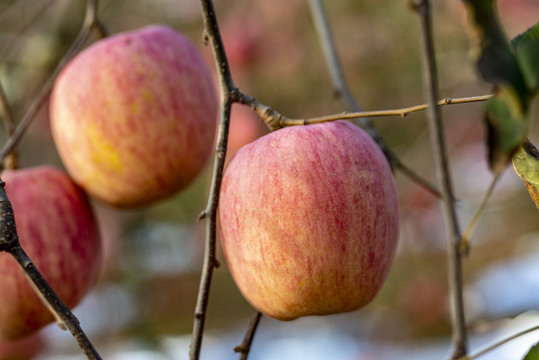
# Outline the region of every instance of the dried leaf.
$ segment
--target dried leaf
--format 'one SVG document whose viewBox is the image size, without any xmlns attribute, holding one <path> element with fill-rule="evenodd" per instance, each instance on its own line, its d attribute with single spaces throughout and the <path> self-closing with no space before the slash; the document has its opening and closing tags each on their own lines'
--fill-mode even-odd
<svg viewBox="0 0 539 360">
<path fill-rule="evenodd" d="M 529 192 L 532 199 L 539 209 L 539 150 L 527 139 L 526 141 L 517 151 L 514 155 L 512 160 L 513 162 L 513 166 L 516 172 L 523 180 Z"/>
</svg>

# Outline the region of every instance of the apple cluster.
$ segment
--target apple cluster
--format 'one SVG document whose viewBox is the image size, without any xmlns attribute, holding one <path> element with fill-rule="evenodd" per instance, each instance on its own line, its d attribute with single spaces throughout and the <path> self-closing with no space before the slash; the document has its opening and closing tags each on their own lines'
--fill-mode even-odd
<svg viewBox="0 0 539 360">
<path fill-rule="evenodd" d="M 101 265 L 102 251 L 98 228 L 88 196 L 116 208 L 131 208 L 149 205 L 166 198 L 185 188 L 203 169 L 212 151 L 215 136 L 218 101 L 213 77 L 196 48 L 182 34 L 161 25 L 119 34 L 100 41 L 74 57 L 57 78 L 50 100 L 50 122 L 55 144 L 67 172 L 50 167 L 4 171 L 2 177 L 11 200 L 22 245 L 63 301 L 70 307 L 75 306 L 97 280 Z M 262 133 L 256 128 L 228 163 L 223 177 L 218 214 L 221 241 L 230 272 L 244 297 L 259 311 L 276 319 L 289 320 L 304 316 L 332 314 L 360 309 L 374 298 L 386 278 L 397 247 L 399 213 L 396 190 L 391 170 L 382 152 L 365 132 L 348 122 L 337 121 L 329 123 L 284 128 L 258 138 Z M 15 339 L 29 335 L 54 320 L 16 264 L 7 254 L 0 257 L 0 339 Z"/>
<path fill-rule="evenodd" d="M 48 166 L 7 170 L 1 174 L 15 214 L 15 220 L 21 245 L 62 301 L 70 308 L 76 306 L 98 279 L 102 264 L 102 246 L 98 227 L 89 196 L 116 208 L 130 208 L 153 204 L 185 188 L 203 169 L 211 152 L 216 127 L 217 95 L 212 75 L 198 51 L 185 36 L 165 26 L 150 26 L 139 30 L 119 34 L 97 42 L 71 60 L 57 78 L 50 99 L 50 122 L 55 144 L 67 172 Z M 1 254 L 0 266 L 0 339 L 12 340 L 28 337 L 55 319 L 43 303 L 17 263 L 7 254 Z"/>
</svg>

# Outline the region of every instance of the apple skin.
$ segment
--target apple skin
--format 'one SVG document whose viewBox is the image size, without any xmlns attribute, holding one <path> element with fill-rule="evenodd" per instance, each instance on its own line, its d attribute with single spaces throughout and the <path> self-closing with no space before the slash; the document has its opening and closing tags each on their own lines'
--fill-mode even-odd
<svg viewBox="0 0 539 360">
<path fill-rule="evenodd" d="M 136 31 L 123 33 L 101 40 L 75 57 L 60 74 L 55 84 L 50 101 L 50 116 L 53 138 L 64 165 L 73 179 L 91 195 L 105 203 L 120 208 L 140 207 L 168 197 L 186 187 L 204 168 L 210 155 L 215 134 L 218 102 L 214 81 L 210 71 L 196 48 L 181 34 L 165 26 L 153 25 Z"/>
<path fill-rule="evenodd" d="M 371 301 L 382 286 L 394 257 L 398 241 L 399 210 L 396 189 L 390 168 L 382 152 L 364 131 L 344 120 L 328 123 L 284 128 L 264 136 L 239 150 L 226 168 L 222 184 L 218 211 L 221 243 L 232 276 L 242 294 L 252 306 L 267 316 L 282 320 L 292 320 L 302 316 L 331 314 L 357 310 Z"/>
<path fill-rule="evenodd" d="M 27 337 L 13 341 L 0 341 L 0 360 L 30 360 L 36 358 L 46 347 L 45 340 L 41 332 L 37 332 Z"/>
<path fill-rule="evenodd" d="M 99 275 L 102 255 L 102 247 L 98 229 L 91 206 L 85 193 L 64 172 L 52 167 L 42 166 L 19 170 L 6 170 L 0 176 L 6 184 L 5 189 L 13 208 L 17 230 L 22 248 L 32 260 L 54 291 L 69 308 L 73 308 L 91 288 Z M 27 336 L 54 321 L 53 316 L 43 304 L 17 262 L 8 253 L 0 253 L 0 339 L 13 340 Z"/>
</svg>

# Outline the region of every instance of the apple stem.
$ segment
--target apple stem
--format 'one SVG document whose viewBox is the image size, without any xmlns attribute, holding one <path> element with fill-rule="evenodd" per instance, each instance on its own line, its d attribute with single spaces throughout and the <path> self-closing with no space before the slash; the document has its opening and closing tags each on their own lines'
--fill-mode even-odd
<svg viewBox="0 0 539 360">
<path fill-rule="evenodd" d="M 39 296 L 47 303 L 55 318 L 60 320 L 70 331 L 79 345 L 81 349 L 88 359 L 101 359 L 101 358 L 82 329 L 78 320 L 64 303 L 60 299 L 47 282 L 23 249 L 19 241 L 18 237 L 13 209 L 5 190 L 5 184 L 0 178 L 0 251 L 4 251 L 10 254 L 17 262 L 30 280 Z"/>
<path fill-rule="evenodd" d="M 448 267 L 449 289 L 450 295 L 453 348 L 452 359 L 457 359 L 467 354 L 468 342 L 464 308 L 461 247 L 461 235 L 455 208 L 455 199 L 452 187 L 445 137 L 440 108 L 437 103 L 438 95 L 438 84 L 432 25 L 430 0 L 411 0 L 413 6 L 418 15 L 421 27 L 422 49 L 424 74 L 424 85 L 428 106 L 428 119 L 432 146 L 434 151 L 436 172 L 438 181 L 442 194 L 442 207 L 449 243 L 448 257 L 449 255 Z"/>
</svg>

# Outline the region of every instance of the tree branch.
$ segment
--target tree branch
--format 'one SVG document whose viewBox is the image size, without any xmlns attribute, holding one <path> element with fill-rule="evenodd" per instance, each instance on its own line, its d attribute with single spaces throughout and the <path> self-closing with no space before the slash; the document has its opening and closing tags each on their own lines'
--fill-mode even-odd
<svg viewBox="0 0 539 360">
<path fill-rule="evenodd" d="M 209 197 L 206 208 L 199 217 L 207 220 L 204 260 L 196 306 L 190 352 L 190 359 L 195 360 L 199 358 L 202 344 L 207 307 L 208 303 L 213 270 L 218 264 L 216 256 L 217 209 L 227 147 L 231 106 L 237 90 L 232 80 L 231 74 L 219 29 L 214 7 L 211 0 L 200 0 L 204 24 L 204 41 L 210 43 L 218 76 L 220 91 L 220 107 L 218 131 Z"/>
<path fill-rule="evenodd" d="M 3 86 L 0 82 L 0 105 L 3 114 L 6 131 L 8 135 L 8 138 L 12 136 L 15 130 L 15 123 L 13 113 Z M 18 168 L 18 155 L 15 147 L 6 157 L 3 162 L 5 168 L 13 169 Z"/>
<path fill-rule="evenodd" d="M 31 281 L 41 298 L 45 300 L 56 319 L 60 319 L 65 326 L 71 333 L 88 359 L 102 359 L 82 329 L 78 320 L 69 309 L 56 294 L 21 247 L 18 237 L 13 209 L 5 191 L 5 184 L 0 178 L 0 251 L 4 251 L 12 255 L 17 262 Z"/>
<path fill-rule="evenodd" d="M 312 15 L 326 61 L 332 80 L 335 94 L 342 98 L 350 111 L 359 112 L 363 110 L 353 95 L 344 77 L 341 65 L 338 57 L 337 52 L 326 13 L 321 0 L 310 0 L 309 2 Z M 439 191 L 428 181 L 402 163 L 396 154 L 390 148 L 371 122 L 367 117 L 362 117 L 351 120 L 357 125 L 363 128 L 375 141 L 384 153 L 392 169 L 396 169 L 401 170 L 404 174 L 434 195 L 440 197 Z"/>
<path fill-rule="evenodd" d="M 86 10 L 84 22 L 76 39 L 68 51 L 61 60 L 50 77 L 42 88 L 37 96 L 33 101 L 12 135 L 0 151 L 0 161 L 3 161 L 8 154 L 14 149 L 27 129 L 37 113 L 46 101 L 48 95 L 52 88 L 57 77 L 68 62 L 82 47 L 88 38 L 94 26 L 98 22 L 97 17 L 98 0 L 88 0 Z"/>
<path fill-rule="evenodd" d="M 252 318 L 245 335 L 242 343 L 234 348 L 234 351 L 240 353 L 240 357 L 239 360 L 247 360 L 250 349 L 259 323 L 262 315 L 260 312 L 256 311 Z"/>
<path fill-rule="evenodd" d="M 529 333 L 534 331 L 539 330 L 539 325 L 525 330 L 521 331 L 506 338 L 498 341 L 486 347 L 485 349 L 481 350 L 474 354 L 467 356 L 461 356 L 456 360 L 474 360 L 509 342 Z"/>
<path fill-rule="evenodd" d="M 384 117 L 395 116 L 404 117 L 411 113 L 426 110 L 427 110 L 430 104 L 422 104 L 399 109 L 385 110 L 366 111 L 336 114 L 324 116 L 305 119 L 290 119 L 283 116 L 278 125 L 281 127 L 319 123 L 338 120 L 349 120 L 368 117 Z M 459 98 L 451 98 L 447 97 L 441 100 L 435 101 L 433 105 L 441 106 L 445 105 L 466 103 L 483 101 L 487 100 L 493 95 L 484 95 L 480 96 Z"/>
<path fill-rule="evenodd" d="M 440 109 L 437 105 L 438 91 L 438 81 L 432 31 L 430 0 L 418 0 L 415 4 L 415 9 L 418 14 L 421 25 L 422 49 L 425 75 L 424 79 L 426 96 L 428 100 L 428 116 L 431 141 L 435 156 L 435 163 L 438 182 L 442 192 L 442 206 L 449 242 L 449 259 L 448 272 L 451 301 L 451 314 L 453 342 L 453 360 L 466 355 L 468 344 L 464 310 L 462 270 L 462 262 L 460 248 L 461 236 L 454 204 L 454 199 L 444 131 Z"/>
<path fill-rule="evenodd" d="M 469 255 L 471 238 L 483 214 L 487 204 L 499 179 L 503 173 L 503 170 L 494 174 L 492 179 L 486 192 L 478 208 L 467 226 L 463 232 L 461 241 L 460 246 L 461 253 L 466 256 Z"/>
</svg>

